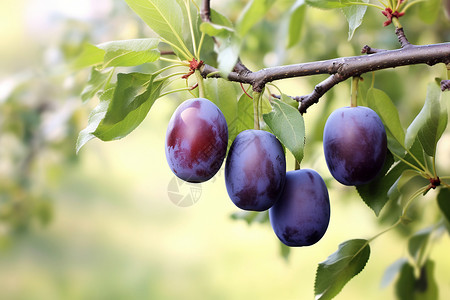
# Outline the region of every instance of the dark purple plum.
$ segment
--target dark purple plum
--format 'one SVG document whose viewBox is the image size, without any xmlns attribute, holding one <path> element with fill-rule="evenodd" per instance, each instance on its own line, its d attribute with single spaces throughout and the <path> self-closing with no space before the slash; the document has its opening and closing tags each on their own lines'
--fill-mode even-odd
<svg viewBox="0 0 450 300">
<path fill-rule="evenodd" d="M 323 236 L 327 230 L 330 218 L 330 207 L 328 191 L 326 186 L 322 178 L 316 171 L 309 169 L 302 169 L 300 170 L 290 171 L 286 173 L 286 181 L 283 193 L 276 203 L 269 209 L 269 217 L 273 229 L 278 238 L 286 245 L 292 247 L 309 246 L 318 242 Z"/>
<path fill-rule="evenodd" d="M 208 100 L 203 98 L 196 98 L 187 100 L 178 106 L 171 118 L 167 129 L 165 153 L 169 165 L 174 174 L 181 179 L 186 181 L 195 183 L 207 181 L 215 175 L 220 168 L 222 164 L 226 154 L 228 139 L 228 128 L 224 115 L 215 104 Z"/>
<path fill-rule="evenodd" d="M 367 183 L 371 181 L 378 175 L 384 164 L 387 151 L 387 140 L 385 128 L 380 118 L 372 109 L 361 106 L 355 107 L 345 107 L 335 110 L 329 117 L 325 125 L 323 137 L 323 145 L 326 162 L 330 172 L 336 180 L 345 185 L 359 185 Z"/>
<path fill-rule="evenodd" d="M 285 155 L 281 144 L 275 136 L 267 131 L 257 130 L 245 130 L 237 135 L 230 148 L 225 166 L 225 181 L 228 194 L 235 205 L 243 210 L 262 211 L 269 209 L 278 199 L 284 186 L 286 173 L 286 164 Z"/>
</svg>

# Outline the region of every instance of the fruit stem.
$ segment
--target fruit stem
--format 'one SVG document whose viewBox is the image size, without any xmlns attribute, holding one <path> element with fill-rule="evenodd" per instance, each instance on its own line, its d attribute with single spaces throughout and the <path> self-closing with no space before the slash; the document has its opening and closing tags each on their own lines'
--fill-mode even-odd
<svg viewBox="0 0 450 300">
<path fill-rule="evenodd" d="M 259 110 L 259 104 L 261 100 L 261 93 L 254 92 L 253 95 L 253 104 L 254 122 L 254 128 L 255 130 L 259 130 L 260 129 L 259 118 L 260 111 Z"/>
<path fill-rule="evenodd" d="M 393 17 L 392 20 L 392 22 L 397 29 L 401 29 L 402 27 L 402 26 L 397 17 Z"/>
<path fill-rule="evenodd" d="M 199 97 L 201 98 L 205 98 L 205 90 L 203 78 L 199 70 L 195 70 L 195 74 L 197 79 L 199 93 Z"/>
<path fill-rule="evenodd" d="M 360 76 L 355 76 L 352 78 L 352 82 L 351 99 L 351 107 L 357 107 L 357 98 L 358 84 L 360 80 Z"/>
<path fill-rule="evenodd" d="M 299 170 L 300 168 L 300 163 L 296 158 L 295 160 L 295 170 Z"/>
</svg>

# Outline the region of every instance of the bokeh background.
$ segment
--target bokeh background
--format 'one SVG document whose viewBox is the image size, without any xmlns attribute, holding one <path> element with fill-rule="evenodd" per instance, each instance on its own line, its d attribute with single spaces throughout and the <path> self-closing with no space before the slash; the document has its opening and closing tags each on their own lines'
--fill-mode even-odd
<svg viewBox="0 0 450 300">
<path fill-rule="evenodd" d="M 268 223 L 248 223 L 229 217 L 238 210 L 227 197 L 222 169 L 211 181 L 195 186 L 177 181 L 167 166 L 164 151 L 165 128 L 173 111 L 190 94 L 179 94 L 158 100 L 141 126 L 124 139 L 112 142 L 90 141 L 76 156 L 75 147 L 78 132 L 86 126 L 89 112 L 96 104 L 96 99 L 83 104 L 79 96 L 90 70 L 72 70 L 67 67 L 85 41 L 96 44 L 112 40 L 148 37 L 153 34 L 121 0 L 1 0 L 0 5 L 0 299 L 312 299 L 316 265 L 337 249 L 338 244 L 351 238 L 369 238 L 388 226 L 389 220 L 381 224 L 352 188 L 343 187 L 332 180 L 324 162 L 320 142 L 324 119 L 335 108 L 347 104 L 350 90 L 348 82 L 337 86 L 305 116 L 308 141 L 303 167 L 314 168 L 322 174 L 330 190 L 332 213 L 329 229 L 323 239 L 312 247 L 292 249 L 287 261 L 280 253 L 280 244 Z M 252 68 L 354 55 L 366 44 L 379 48 L 397 48 L 397 43 L 392 28 L 381 28 L 383 18 L 378 11 L 371 11 L 351 42 L 347 42 L 347 25 L 342 14 L 335 11 L 308 10 L 302 42 L 287 51 L 283 31 L 284 8 L 293 1 L 284 0 L 277 3 L 264 20 L 257 25 L 246 39 L 242 54 L 243 61 Z M 364 271 L 345 287 L 337 299 L 395 299 L 393 284 L 381 287 L 384 270 L 397 259 L 407 255 L 406 235 L 436 220 L 436 206 L 432 195 L 419 200 L 425 207 L 410 226 L 384 235 L 373 243 L 371 257 Z M 413 66 L 376 73 L 376 86 L 386 91 L 398 106 L 402 123 L 408 125 L 423 105 L 427 82 L 445 74 L 443 66 Z M 442 12 L 437 12 L 435 23 L 429 24 L 415 15 L 403 22 L 411 42 L 420 44 L 450 41 L 450 24 Z M 436 263 L 436 276 L 441 300 L 450 298 L 450 240 L 446 232 L 433 247 L 431 257 Z M 307 94 L 323 77 L 287 80 L 277 84 L 285 93 L 293 95 Z M 212 1 L 212 6 L 235 21 L 247 1 Z M 450 135 L 448 129 L 438 148 L 438 168 L 450 174 Z M 185 208 L 176 203 L 182 197 L 193 202 Z M 293 168 L 293 159 L 288 156 L 289 169 Z"/>
</svg>

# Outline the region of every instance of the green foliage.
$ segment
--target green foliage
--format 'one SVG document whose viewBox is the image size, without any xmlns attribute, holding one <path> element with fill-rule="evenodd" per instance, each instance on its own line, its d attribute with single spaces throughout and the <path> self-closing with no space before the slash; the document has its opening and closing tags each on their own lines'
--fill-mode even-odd
<svg viewBox="0 0 450 300">
<path fill-rule="evenodd" d="M 446 188 L 441 188 L 437 197 L 437 200 L 440 210 L 444 216 L 447 221 L 450 222 L 450 189 Z"/>
<path fill-rule="evenodd" d="M 276 0 L 250 0 L 237 21 L 236 28 L 240 36 L 245 36 L 247 33 L 253 26 L 255 24 L 263 18 L 267 11 L 268 11 L 275 1 Z"/>
<path fill-rule="evenodd" d="M 367 6 L 361 5 L 351 5 L 353 6 L 343 7 L 342 6 L 342 10 L 347 19 L 349 25 L 348 40 L 351 40 L 354 34 L 356 29 L 360 26 L 362 22 L 367 9 Z M 353 2 L 362 3 L 367 3 L 370 1 L 368 0 L 357 0 Z"/>
<path fill-rule="evenodd" d="M 272 102 L 273 111 L 263 116 L 265 122 L 284 146 L 291 151 L 297 161 L 301 162 L 303 158 L 303 153 L 305 141 L 305 127 L 303 119 L 298 110 L 280 100 L 274 99 Z"/>
<path fill-rule="evenodd" d="M 125 0 L 130 7 L 148 26 L 166 42 L 169 43 L 180 56 L 185 59 L 191 59 L 193 56 L 186 45 L 186 40 L 190 38 L 190 29 L 189 22 L 186 18 L 187 14 L 181 0 Z"/>
<path fill-rule="evenodd" d="M 319 264 L 317 270 L 315 284 L 315 293 L 316 299 L 324 300 L 327 299 L 331 299 L 336 296 L 347 283 L 351 279 L 363 270 L 370 256 L 370 248 L 368 240 L 358 239 L 353 239 L 340 244 L 338 250 L 332 254 L 324 261 Z"/>
<path fill-rule="evenodd" d="M 406 135 L 406 147 L 409 148 L 417 136 L 426 154 L 433 157 L 435 156 L 436 147 L 439 140 L 447 126 L 447 120 L 448 116 L 446 108 L 446 103 L 441 103 L 440 99 L 441 93 L 439 86 L 438 87 L 435 82 L 428 85 L 427 96 L 423 108 L 408 128 Z"/>
<path fill-rule="evenodd" d="M 297 0 L 294 4 L 289 11 L 289 23 L 288 34 L 287 47 L 289 48 L 293 46 L 298 43 L 301 39 L 303 34 L 303 30 L 305 21 L 306 11 L 307 7 L 304 0 Z"/>
<path fill-rule="evenodd" d="M 387 136 L 388 140 L 388 147 L 391 152 L 403 157 L 405 153 L 405 134 L 402 126 L 400 122 L 398 111 L 390 98 L 386 93 L 378 89 L 372 88 L 367 91 L 367 103 L 368 107 L 372 108 L 378 114 L 382 121 L 385 126 Z"/>
</svg>

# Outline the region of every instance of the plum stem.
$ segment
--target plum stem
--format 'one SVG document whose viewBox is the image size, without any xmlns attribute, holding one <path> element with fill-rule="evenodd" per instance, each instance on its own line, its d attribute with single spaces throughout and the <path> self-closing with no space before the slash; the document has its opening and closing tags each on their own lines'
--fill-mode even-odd
<svg viewBox="0 0 450 300">
<path fill-rule="evenodd" d="M 352 82 L 351 99 L 351 107 L 356 107 L 358 106 L 357 102 L 358 88 L 358 84 L 360 80 L 360 76 L 355 76 L 352 78 Z"/>
<path fill-rule="evenodd" d="M 199 97 L 201 98 L 205 98 L 205 90 L 203 78 L 201 75 L 199 70 L 195 70 L 195 74 L 197 79 L 199 93 Z"/>
<path fill-rule="evenodd" d="M 254 122 L 254 128 L 255 130 L 259 130 L 260 129 L 259 116 L 260 113 L 259 108 L 259 103 L 261 100 L 261 93 L 255 92 L 253 94 L 253 104 Z"/>
</svg>

